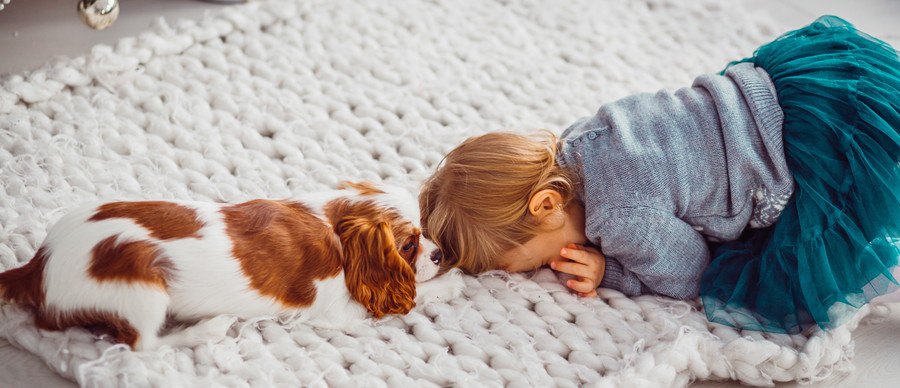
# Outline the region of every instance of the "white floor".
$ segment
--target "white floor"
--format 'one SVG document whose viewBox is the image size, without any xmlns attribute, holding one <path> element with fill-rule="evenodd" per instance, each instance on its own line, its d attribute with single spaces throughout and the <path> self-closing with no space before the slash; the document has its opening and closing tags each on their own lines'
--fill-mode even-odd
<svg viewBox="0 0 900 388">
<path fill-rule="evenodd" d="M 12 0 L 0 14 L 0 75 L 30 70 L 43 64 L 57 56 L 76 56 L 87 52 L 96 44 L 113 44 L 121 38 L 135 35 L 145 30 L 161 17 L 169 21 L 185 18 L 198 18 L 206 12 L 226 6 L 220 2 L 209 2 L 193 0 L 119 0 L 120 13 L 117 21 L 110 27 L 104 30 L 96 31 L 89 28 L 81 21 L 76 9 L 77 0 Z"/>
<path fill-rule="evenodd" d="M 120 0 L 121 13 L 117 22 L 107 30 L 93 31 L 83 25 L 75 10 L 76 0 L 12 0 L 0 14 L 0 75 L 25 71 L 36 68 L 59 55 L 73 56 L 88 52 L 93 45 L 101 43 L 110 44 L 125 36 L 135 35 L 149 26 L 162 16 L 169 20 L 181 18 L 195 18 L 225 5 L 194 0 Z M 900 48 L 900 0 L 741 0 L 746 7 L 755 12 L 768 12 L 787 30 L 803 26 L 823 14 L 836 14 L 856 24 L 861 29 Z M 856 342 L 855 372 L 841 379 L 835 379 L 821 386 L 846 387 L 889 387 L 900 386 L 900 307 L 882 324 L 860 327 L 854 335 Z M 55 375 L 37 357 L 14 348 L 6 340 L 0 340 L 0 387 L 70 387 L 74 384 Z M 718 383 L 702 382 L 694 385 L 700 387 L 739 386 L 734 383 Z M 783 387 L 798 386 L 792 383 L 779 385 Z"/>
</svg>

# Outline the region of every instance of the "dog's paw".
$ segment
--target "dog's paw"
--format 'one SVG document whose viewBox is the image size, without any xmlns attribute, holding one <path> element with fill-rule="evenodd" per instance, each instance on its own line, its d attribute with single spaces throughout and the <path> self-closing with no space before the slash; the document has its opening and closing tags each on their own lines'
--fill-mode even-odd
<svg viewBox="0 0 900 388">
<path fill-rule="evenodd" d="M 204 342 L 211 341 L 216 342 L 228 336 L 228 331 L 238 319 L 236 317 L 224 315 L 220 315 L 200 322 L 190 329 L 190 334 L 193 339 L 198 342 Z"/>
<path fill-rule="evenodd" d="M 228 331 L 237 320 L 237 318 L 232 316 L 222 315 L 201 321 L 192 326 L 187 327 L 181 330 L 169 334 L 159 339 L 158 345 L 164 345 L 176 347 L 184 346 L 189 347 L 193 347 L 211 342 L 215 343 L 225 339 L 228 335 Z"/>
<path fill-rule="evenodd" d="M 458 269 L 454 269 L 441 276 L 417 285 L 416 303 L 419 305 L 437 302 L 445 302 L 460 297 L 465 286 L 462 272 Z"/>
</svg>

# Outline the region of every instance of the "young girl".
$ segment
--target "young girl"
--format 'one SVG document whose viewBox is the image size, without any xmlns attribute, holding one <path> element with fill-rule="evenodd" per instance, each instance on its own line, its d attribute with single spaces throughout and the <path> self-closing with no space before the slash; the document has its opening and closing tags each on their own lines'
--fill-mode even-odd
<svg viewBox="0 0 900 388">
<path fill-rule="evenodd" d="M 449 154 L 423 188 L 420 198 L 426 234 L 440 245 L 446 257 L 471 274 L 493 269 L 527 271 L 544 265 L 575 276 L 566 285 L 583 296 L 595 295 L 597 286 L 617 289 L 628 295 L 654 293 L 687 300 L 700 295 L 709 320 L 745 329 L 795 333 L 813 324 L 828 329 L 874 297 L 897 288 L 891 269 L 898 264 L 900 228 L 900 66 L 896 50 L 836 17 L 827 16 L 759 48 L 752 57 L 731 64 L 721 74 L 699 76 L 690 87 L 675 91 L 636 95 L 602 106 L 596 115 L 576 121 L 557 141 L 553 136 L 494 133 L 468 139 Z"/>
</svg>

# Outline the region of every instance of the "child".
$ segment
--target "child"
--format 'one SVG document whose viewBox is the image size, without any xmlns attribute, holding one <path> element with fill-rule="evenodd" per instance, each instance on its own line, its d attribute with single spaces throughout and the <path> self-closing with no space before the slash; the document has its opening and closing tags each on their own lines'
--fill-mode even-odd
<svg viewBox="0 0 900 388">
<path fill-rule="evenodd" d="M 530 136 L 494 133 L 468 139 L 449 154 L 423 188 L 420 199 L 426 234 L 440 245 L 446 257 L 471 274 L 493 269 L 525 271 L 545 265 L 576 277 L 566 284 L 581 296 L 595 295 L 597 286 L 617 289 L 628 295 L 654 293 L 687 300 L 700 295 L 709 320 L 745 329 L 794 333 L 813 325 L 828 329 L 874 297 L 897 288 L 890 269 L 898 264 L 900 228 L 900 66 L 896 50 L 836 17 L 827 16 L 757 49 L 755 56 L 732 64 L 720 74 L 699 76 L 690 88 L 628 97 L 601 107 L 597 114 L 574 123 L 556 140 L 551 134 Z"/>
</svg>

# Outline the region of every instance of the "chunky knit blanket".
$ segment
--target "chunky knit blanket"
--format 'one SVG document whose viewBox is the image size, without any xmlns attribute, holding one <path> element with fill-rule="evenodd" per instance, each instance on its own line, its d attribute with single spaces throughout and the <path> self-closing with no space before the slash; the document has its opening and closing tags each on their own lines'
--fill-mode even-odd
<svg viewBox="0 0 900 388">
<path fill-rule="evenodd" d="M 492 130 L 562 129 L 578 117 L 590 114 L 602 103 L 635 92 L 685 86 L 699 73 L 716 71 L 781 32 L 762 17 L 748 14 L 729 1 L 677 1 L 398 0 L 277 0 L 230 8 L 198 22 L 160 23 L 150 31 L 75 59 L 60 60 L 34 72 L 2 78 L 0 90 L 0 269 L 13 268 L 30 259 L 51 225 L 68 208 L 89 200 L 168 198 L 222 201 L 287 197 L 297 193 L 328 188 L 345 179 L 384 180 L 415 190 L 448 150 L 469 135 Z M 683 386 L 696 379 L 734 379 L 757 385 L 789 380 L 816 381 L 852 367 L 853 344 L 850 333 L 869 310 L 833 332 L 789 336 L 739 332 L 707 323 L 697 304 L 650 296 L 630 298 L 605 289 L 597 299 L 580 299 L 570 294 L 549 269 L 530 274 L 491 273 L 466 279 L 462 298 L 421 305 L 408 315 L 364 322 L 345 330 L 326 330 L 265 317 L 237 322 L 223 342 L 137 353 L 78 328 L 59 333 L 36 330 L 29 313 L 13 305 L 0 306 L 0 334 L 17 346 L 40 356 L 58 373 L 85 386 L 447 386 L 556 385 Z"/>
</svg>

